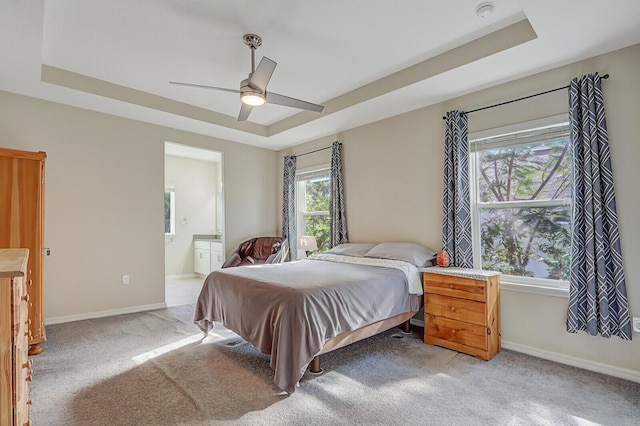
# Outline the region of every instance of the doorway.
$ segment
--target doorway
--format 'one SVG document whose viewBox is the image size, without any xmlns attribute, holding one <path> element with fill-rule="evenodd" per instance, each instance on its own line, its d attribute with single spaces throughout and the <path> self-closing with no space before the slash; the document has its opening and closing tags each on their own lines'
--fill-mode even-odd
<svg viewBox="0 0 640 426">
<path fill-rule="evenodd" d="M 195 273 L 194 265 L 195 241 L 215 241 L 222 244 L 224 254 L 224 208 L 223 157 L 221 152 L 167 141 L 165 145 L 164 167 L 165 205 L 165 301 L 168 307 L 195 303 L 204 281 L 204 275 Z"/>
</svg>

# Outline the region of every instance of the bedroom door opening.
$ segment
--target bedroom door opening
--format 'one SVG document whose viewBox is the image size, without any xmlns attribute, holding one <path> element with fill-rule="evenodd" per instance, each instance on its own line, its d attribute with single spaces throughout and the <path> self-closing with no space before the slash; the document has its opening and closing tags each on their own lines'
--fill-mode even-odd
<svg viewBox="0 0 640 426">
<path fill-rule="evenodd" d="M 165 251 L 165 304 L 172 306 L 195 303 L 206 275 L 212 270 L 216 269 L 224 260 L 224 209 L 223 156 L 221 152 L 167 141 L 165 145 L 164 166 Z"/>
</svg>

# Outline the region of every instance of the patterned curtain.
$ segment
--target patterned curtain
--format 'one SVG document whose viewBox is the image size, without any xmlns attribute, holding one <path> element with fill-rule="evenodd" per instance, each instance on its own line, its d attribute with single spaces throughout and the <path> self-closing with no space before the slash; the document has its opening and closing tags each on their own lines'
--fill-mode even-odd
<svg viewBox="0 0 640 426">
<path fill-rule="evenodd" d="M 473 254 L 470 197 L 469 168 L 469 150 L 467 134 L 468 130 L 468 119 L 464 112 L 456 110 L 446 113 L 446 121 L 444 163 L 444 174 L 442 247 L 449 253 L 451 266 L 473 268 Z"/>
<path fill-rule="evenodd" d="M 296 260 L 297 256 L 297 241 L 296 218 L 295 205 L 296 207 L 295 192 L 296 183 L 295 179 L 297 159 L 295 156 L 284 156 L 283 186 L 282 215 L 282 236 L 288 239 L 289 251 L 288 260 Z"/>
<path fill-rule="evenodd" d="M 348 242 L 343 185 L 342 174 L 342 169 L 341 150 L 342 144 L 335 141 L 332 145 L 331 168 L 331 197 L 330 201 L 331 223 L 331 232 L 330 245 L 333 247 L 339 244 Z"/>
<path fill-rule="evenodd" d="M 583 330 L 592 335 L 600 334 L 604 337 L 615 335 L 627 340 L 632 340 L 630 316 L 624 276 L 617 218 L 613 178 L 600 76 L 596 73 L 572 80 L 569 89 L 570 134 L 573 154 L 573 185 L 571 263 L 567 331 L 573 333 Z"/>
</svg>

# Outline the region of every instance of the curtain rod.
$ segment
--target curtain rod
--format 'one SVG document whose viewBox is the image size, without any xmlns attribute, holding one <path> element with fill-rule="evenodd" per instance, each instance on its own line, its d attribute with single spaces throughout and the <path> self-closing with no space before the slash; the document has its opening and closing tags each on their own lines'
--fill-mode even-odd
<svg viewBox="0 0 640 426">
<path fill-rule="evenodd" d="M 306 155 L 314 153 L 328 149 L 331 149 L 332 147 L 333 146 L 328 146 L 326 147 L 320 148 L 318 149 L 303 153 L 295 155 L 294 157 L 297 157 Z"/>
<path fill-rule="evenodd" d="M 535 94 L 504 102 L 475 109 L 473 110 L 464 112 L 465 114 L 469 114 L 475 112 L 500 106 L 512 103 L 550 93 L 561 90 L 566 89 L 570 87 L 570 84 L 565 86 Z M 609 74 L 604 74 L 600 79 L 609 79 Z M 446 119 L 444 116 L 441 118 Z"/>
</svg>

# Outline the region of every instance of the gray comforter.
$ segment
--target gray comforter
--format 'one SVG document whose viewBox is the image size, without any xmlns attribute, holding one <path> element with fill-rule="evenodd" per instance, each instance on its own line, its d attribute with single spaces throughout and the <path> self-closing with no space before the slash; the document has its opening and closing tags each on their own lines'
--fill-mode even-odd
<svg viewBox="0 0 640 426">
<path fill-rule="evenodd" d="M 320 352 L 325 341 L 346 331 L 352 331 L 380 320 L 418 309 L 411 304 L 407 276 L 401 270 L 384 267 L 306 259 L 298 261 L 275 265 L 262 265 L 228 268 L 213 272 L 206 278 L 195 308 L 194 322 L 205 334 L 218 322 L 237 333 L 261 352 L 271 356 L 270 363 L 275 372 L 274 382 L 279 388 L 292 393 L 313 357 Z"/>
</svg>

